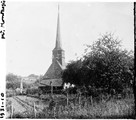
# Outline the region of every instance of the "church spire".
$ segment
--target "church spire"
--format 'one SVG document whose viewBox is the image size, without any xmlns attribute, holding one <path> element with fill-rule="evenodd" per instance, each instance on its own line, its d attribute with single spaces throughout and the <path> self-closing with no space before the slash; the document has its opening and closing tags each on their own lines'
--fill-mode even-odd
<svg viewBox="0 0 136 120">
<path fill-rule="evenodd" d="M 61 42 L 60 31 L 60 27 L 59 14 L 59 4 L 58 7 L 58 16 L 57 23 L 57 27 L 56 40 L 56 44 L 55 49 L 62 49 Z"/>
</svg>

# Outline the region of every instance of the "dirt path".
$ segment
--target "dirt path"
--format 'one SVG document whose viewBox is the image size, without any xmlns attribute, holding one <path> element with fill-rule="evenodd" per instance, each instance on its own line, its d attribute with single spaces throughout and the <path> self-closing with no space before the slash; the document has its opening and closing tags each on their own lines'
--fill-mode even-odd
<svg viewBox="0 0 136 120">
<path fill-rule="evenodd" d="M 37 112 L 39 112 L 43 110 L 43 109 L 49 105 L 45 104 L 45 102 L 37 98 L 30 97 L 26 96 L 13 96 L 15 97 L 6 98 L 10 101 L 11 101 L 12 104 L 11 105 L 13 106 L 14 114 L 17 113 L 21 113 L 21 114 L 25 113 L 32 112 L 34 107 L 33 107 L 35 103 L 35 108 Z M 8 115 L 8 117 L 11 113 L 11 111 L 9 111 L 6 116 Z"/>
<path fill-rule="evenodd" d="M 15 113 L 19 112 L 22 113 L 26 111 L 26 109 L 20 104 L 12 97 L 13 98 L 9 98 L 9 99 L 12 103 L 14 112 Z"/>
<path fill-rule="evenodd" d="M 42 109 L 45 109 L 43 108 L 48 106 L 48 104 L 41 100 L 37 98 L 25 96 L 19 96 L 17 97 L 24 101 L 27 101 L 29 104 L 34 105 L 34 102 L 36 106 Z"/>
</svg>

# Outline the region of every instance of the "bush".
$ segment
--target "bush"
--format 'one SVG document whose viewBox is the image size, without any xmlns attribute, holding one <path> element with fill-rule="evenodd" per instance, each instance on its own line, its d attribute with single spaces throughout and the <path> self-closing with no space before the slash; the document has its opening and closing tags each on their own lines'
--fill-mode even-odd
<svg viewBox="0 0 136 120">
<path fill-rule="evenodd" d="M 26 90 L 26 94 L 30 94 L 35 95 L 33 94 L 38 94 L 39 92 L 38 88 L 30 88 Z"/>
</svg>

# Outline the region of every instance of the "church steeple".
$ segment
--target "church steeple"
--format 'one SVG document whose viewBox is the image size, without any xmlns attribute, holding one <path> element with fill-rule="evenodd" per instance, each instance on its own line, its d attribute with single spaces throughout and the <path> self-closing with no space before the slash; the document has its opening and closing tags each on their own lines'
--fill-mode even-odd
<svg viewBox="0 0 136 120">
<path fill-rule="evenodd" d="M 44 88 L 43 87 L 44 84 L 46 86 L 44 87 L 49 86 L 61 87 L 63 86 L 62 83 L 63 83 L 62 80 L 62 70 L 64 70 L 66 65 L 65 64 L 65 52 L 62 48 L 61 43 L 60 28 L 59 13 L 59 5 L 58 8 L 58 12 L 57 25 L 56 42 L 55 47 L 52 51 L 52 63 L 43 77 L 43 80 L 40 81 L 41 86 L 38 87 Z M 52 84 L 49 83 L 52 82 Z"/>
<path fill-rule="evenodd" d="M 58 12 L 57 25 L 57 29 L 56 33 L 57 31 L 56 36 L 56 43 L 55 47 L 52 52 L 53 52 L 52 63 L 53 61 L 53 63 L 57 61 L 57 63 L 58 61 L 60 65 L 64 66 L 65 64 L 65 53 L 63 49 L 62 48 L 61 41 L 60 28 L 60 22 L 59 18 L 60 20 L 59 15 L 59 5 L 58 7 Z"/>
<path fill-rule="evenodd" d="M 58 6 L 58 13 L 57 26 L 56 38 L 56 42 L 55 49 L 62 49 L 61 41 L 60 30 L 60 24 L 59 11 L 59 4 Z"/>
</svg>

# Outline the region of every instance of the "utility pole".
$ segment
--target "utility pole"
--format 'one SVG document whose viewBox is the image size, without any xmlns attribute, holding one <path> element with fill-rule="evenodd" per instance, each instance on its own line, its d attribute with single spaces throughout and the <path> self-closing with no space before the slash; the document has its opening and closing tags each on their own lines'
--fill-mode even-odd
<svg viewBox="0 0 136 120">
<path fill-rule="evenodd" d="M 23 85 L 22 81 L 23 79 L 21 77 L 20 88 L 20 92 L 22 95 L 23 91 Z"/>
<path fill-rule="evenodd" d="M 53 94 L 53 90 L 52 81 L 50 82 L 51 90 L 51 97 Z"/>
</svg>

